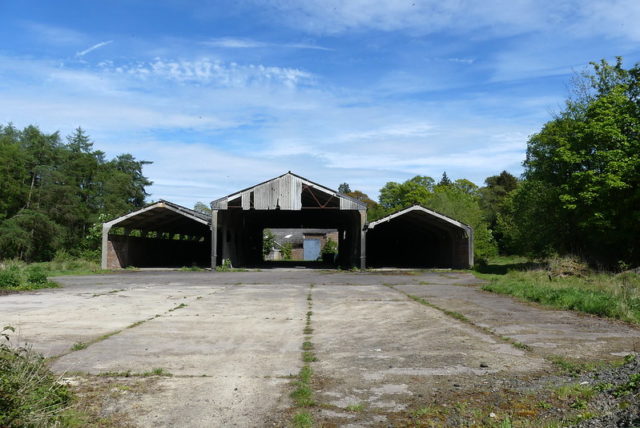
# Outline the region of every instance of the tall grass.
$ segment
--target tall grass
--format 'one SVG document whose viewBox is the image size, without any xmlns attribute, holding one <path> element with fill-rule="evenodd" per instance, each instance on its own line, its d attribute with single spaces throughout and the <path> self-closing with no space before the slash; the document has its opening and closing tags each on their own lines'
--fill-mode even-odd
<svg viewBox="0 0 640 428">
<path fill-rule="evenodd" d="M 553 259 L 544 264 L 532 264 L 520 263 L 512 269 L 503 268 L 509 264 L 503 264 L 502 273 L 485 274 L 480 276 L 489 280 L 489 284 L 482 286 L 484 290 L 511 295 L 526 300 L 561 309 L 573 310 L 640 324 L 640 275 L 631 272 L 615 273 L 594 272 L 572 259 L 564 260 Z M 496 272 L 502 270 L 494 268 L 488 270 Z"/>
<path fill-rule="evenodd" d="M 0 289 L 26 290 L 33 289 L 53 287 L 58 286 L 47 279 L 50 277 L 65 275 L 72 275 L 91 274 L 104 272 L 98 263 L 92 260 L 78 258 L 74 258 L 63 255 L 55 257 L 52 261 L 28 264 L 24 262 L 16 260 L 7 260 L 0 262 Z"/>
<path fill-rule="evenodd" d="M 50 371 L 46 365 L 44 357 L 27 347 L 14 347 L 9 344 L 7 331 L 11 328 L 5 327 L 0 336 L 0 364 L 0 427 L 29 427 L 70 425 L 67 420 L 69 415 L 65 413 L 72 401 L 73 397 L 67 387 L 59 383 L 57 377 Z"/>
</svg>

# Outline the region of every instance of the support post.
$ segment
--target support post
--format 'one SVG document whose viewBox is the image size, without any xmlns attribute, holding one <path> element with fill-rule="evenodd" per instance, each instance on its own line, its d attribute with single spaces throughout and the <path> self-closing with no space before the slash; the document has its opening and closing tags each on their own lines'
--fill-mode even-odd
<svg viewBox="0 0 640 428">
<path fill-rule="evenodd" d="M 218 210 L 212 210 L 211 234 L 211 246 L 212 244 L 211 253 L 211 268 L 213 272 L 216 268 L 217 262 L 217 252 L 218 218 Z"/>
<path fill-rule="evenodd" d="M 108 223 L 103 223 L 102 228 L 102 243 L 101 250 L 102 248 L 101 257 L 101 268 L 105 270 L 108 269 L 108 235 L 112 225 L 106 224 Z"/>
<path fill-rule="evenodd" d="M 468 235 L 468 245 L 469 269 L 472 269 L 474 265 L 474 233 L 473 229 L 469 226 Z"/>
<path fill-rule="evenodd" d="M 360 226 L 359 230 L 360 236 L 360 269 L 366 269 L 366 234 L 367 214 L 366 210 L 359 210 L 360 218 Z"/>
</svg>

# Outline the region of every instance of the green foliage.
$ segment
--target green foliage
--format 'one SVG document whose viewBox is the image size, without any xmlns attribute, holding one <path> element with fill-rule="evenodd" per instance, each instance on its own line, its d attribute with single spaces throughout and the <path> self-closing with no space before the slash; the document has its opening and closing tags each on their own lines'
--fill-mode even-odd
<svg viewBox="0 0 640 428">
<path fill-rule="evenodd" d="M 352 192 L 348 183 L 341 183 L 338 188 L 338 192 L 344 194 L 348 194 Z"/>
<path fill-rule="evenodd" d="M 300 412 L 295 415 L 293 419 L 293 426 L 296 428 L 309 428 L 313 427 L 313 418 L 311 414 L 307 412 Z"/>
<path fill-rule="evenodd" d="M 20 130 L 10 125 L 0 127 L 0 220 L 0 245 L 0 258 L 18 258 L 25 261 L 39 261 L 50 260 L 58 249 L 65 248 L 76 255 L 99 249 L 99 241 L 87 238 L 90 226 L 97 223 L 101 213 L 113 217 L 143 206 L 146 195 L 145 187 L 151 184 L 142 173 L 142 168 L 149 162 L 136 160 L 130 154 L 123 154 L 107 162 L 102 151 L 93 150 L 93 144 L 81 128 L 76 129 L 64 144 L 58 133 L 46 134 L 33 125 Z"/>
<path fill-rule="evenodd" d="M 45 271 L 42 267 L 38 266 L 31 266 L 26 269 L 27 278 L 27 282 L 31 284 L 38 285 L 42 285 L 48 283 L 47 275 Z"/>
<path fill-rule="evenodd" d="M 604 61 L 593 65 L 593 72 L 584 74 L 575 89 L 576 95 L 568 101 L 565 109 L 529 139 L 525 164 L 526 182 L 516 190 L 497 219 L 499 228 L 506 238 L 510 250 L 523 254 L 544 255 L 549 252 L 580 254 L 594 264 L 615 267 L 621 262 L 636 265 L 640 262 L 640 249 L 637 244 L 640 228 L 640 122 L 640 65 L 625 71 L 620 58 L 614 66 Z"/>
<path fill-rule="evenodd" d="M 61 230 L 60 226 L 51 220 L 46 214 L 28 209 L 23 209 L 10 219 L 6 220 L 0 224 L 0 253 L 5 259 L 14 258 L 29 261 L 40 261 L 51 259 L 55 253 L 55 249 L 59 244 L 59 237 Z"/>
<path fill-rule="evenodd" d="M 503 207 L 506 197 L 518 187 L 519 181 L 516 177 L 506 171 L 502 171 L 499 175 L 487 177 L 485 180 L 485 187 L 479 188 L 480 203 L 484 216 L 491 230 L 498 246 L 502 253 L 506 251 L 503 235 L 497 227 L 498 214 Z"/>
<path fill-rule="evenodd" d="M 640 390 L 640 373 L 630 374 L 628 381 L 623 383 L 615 388 L 613 392 L 615 396 L 622 396 L 637 392 Z"/>
<path fill-rule="evenodd" d="M 193 209 L 198 212 L 203 214 L 210 215 L 212 213 L 211 209 L 208 205 L 204 203 L 199 201 L 200 202 L 196 202 Z"/>
<path fill-rule="evenodd" d="M 447 186 L 453 184 L 447 175 L 446 172 L 447 171 L 443 172 L 441 179 L 438 183 L 438 186 Z"/>
<path fill-rule="evenodd" d="M 270 253 L 275 247 L 276 243 L 275 236 L 270 229 L 264 229 L 263 234 L 263 245 L 262 250 L 263 258 L 267 257 Z"/>
<path fill-rule="evenodd" d="M 284 260 L 289 261 L 287 260 L 292 260 L 292 251 L 293 247 L 291 243 L 287 242 L 281 246 L 282 255 Z"/>
<path fill-rule="evenodd" d="M 62 424 L 65 416 L 63 412 L 71 404 L 72 395 L 66 386 L 59 383 L 57 378 L 51 373 L 46 364 L 44 357 L 29 348 L 15 348 L 8 343 L 8 336 L 6 332 L 13 329 L 5 327 L 0 335 L 0 339 L 5 338 L 7 343 L 0 343 L 0 426 L 7 427 L 38 426 L 58 426 Z"/>
<path fill-rule="evenodd" d="M 338 244 L 329 237 L 325 243 L 321 251 L 322 254 L 326 254 L 333 255 L 338 253 Z"/>
<path fill-rule="evenodd" d="M 590 273 L 578 276 L 562 276 L 554 277 L 548 270 L 531 270 L 519 271 L 515 270 L 502 275 L 484 275 L 484 279 L 489 279 L 490 283 L 482 287 L 484 290 L 504 294 L 512 295 L 522 299 L 561 309 L 568 309 L 611 318 L 619 319 L 635 323 L 640 323 L 640 277 L 635 274 L 620 274 Z"/>
<path fill-rule="evenodd" d="M 15 266 L 12 266 L 7 268 L 0 270 L 0 288 L 16 288 L 22 285 L 23 283 L 22 275 L 20 269 Z"/>
<path fill-rule="evenodd" d="M 54 288 L 59 286 L 56 283 L 48 280 L 48 277 L 54 276 L 74 274 L 89 274 L 103 272 L 97 263 L 90 261 L 71 257 L 67 253 L 59 252 L 51 262 L 46 262 L 30 264 L 26 264 L 18 260 L 4 261 L 4 267 L 0 267 L 0 288 L 11 288 L 17 290 L 30 290 L 44 288 Z"/>
</svg>

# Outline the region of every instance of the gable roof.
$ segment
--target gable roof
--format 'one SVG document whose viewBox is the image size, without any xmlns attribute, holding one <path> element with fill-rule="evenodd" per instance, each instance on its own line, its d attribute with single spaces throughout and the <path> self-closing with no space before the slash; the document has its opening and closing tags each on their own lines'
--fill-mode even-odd
<svg viewBox="0 0 640 428">
<path fill-rule="evenodd" d="M 225 197 L 215 200 L 211 204 L 212 209 L 219 209 L 223 210 L 234 208 L 245 210 L 253 209 L 258 210 L 273 210 L 277 209 L 286 210 L 319 209 L 364 210 L 368 207 L 365 203 L 314 182 L 289 171 L 282 175 L 236 192 Z"/>
<path fill-rule="evenodd" d="M 470 235 L 473 233 L 471 226 L 427 208 L 420 205 L 413 205 L 413 206 L 397 211 L 378 220 L 368 224 L 368 230 L 374 229 L 377 226 L 382 225 L 397 218 L 410 218 L 416 221 L 427 221 L 432 224 L 442 227 L 453 227 L 462 229 Z"/>
<path fill-rule="evenodd" d="M 127 214 L 105 223 L 103 227 L 108 229 L 112 227 L 123 227 L 131 229 L 151 230 L 161 232 L 171 232 L 182 233 L 201 230 L 203 226 L 208 227 L 210 223 L 210 216 L 173 203 L 161 199 L 160 201 L 150 204 L 139 210 Z"/>
</svg>

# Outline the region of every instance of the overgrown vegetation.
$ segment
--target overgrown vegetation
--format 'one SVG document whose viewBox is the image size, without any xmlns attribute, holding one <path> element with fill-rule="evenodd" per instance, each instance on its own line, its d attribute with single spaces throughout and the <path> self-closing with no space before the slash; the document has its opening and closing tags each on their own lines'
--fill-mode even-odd
<svg viewBox="0 0 640 428">
<path fill-rule="evenodd" d="M 543 262 L 523 262 L 519 259 L 515 259 L 515 263 L 509 263 L 509 259 L 503 258 L 492 264 L 480 268 L 480 272 L 491 272 L 479 275 L 490 282 L 482 287 L 484 290 L 511 295 L 526 300 L 561 309 L 566 309 L 640 324 L 640 275 L 631 272 L 613 273 L 592 271 L 587 265 L 574 258 L 559 258 L 555 257 Z"/>
<path fill-rule="evenodd" d="M 43 426 L 67 426 L 72 425 L 73 414 L 64 411 L 72 404 L 73 396 L 67 387 L 59 382 L 58 378 L 48 369 L 44 357 L 28 347 L 15 347 L 9 343 L 9 333 L 14 329 L 10 327 L 5 327 L 0 334 L 0 389 L 0 426 L 4 427 Z"/>
<path fill-rule="evenodd" d="M 640 231 L 640 132 L 640 63 L 629 69 L 623 69 L 622 59 L 618 58 L 614 66 L 603 59 L 600 63 L 592 63 L 593 71 L 578 76 L 563 110 L 547 123 L 539 133 L 533 135 L 528 142 L 524 179 L 515 191 L 508 195 L 497 216 L 498 230 L 504 238 L 504 247 L 507 252 L 535 256 L 577 254 L 592 265 L 616 269 L 640 264 L 640 248 L 637 243 Z"/>
<path fill-rule="evenodd" d="M 48 273 L 41 265 L 27 265 L 23 263 L 6 263 L 0 266 L 0 289 L 5 289 L 18 291 L 25 290 L 29 290 L 43 288 L 54 288 L 59 286 L 55 283 L 47 279 Z"/>
<path fill-rule="evenodd" d="M 20 130 L 10 125 L 0 127 L 0 213 L 0 259 L 17 259 L 29 262 L 50 261 L 58 251 L 65 251 L 76 256 L 96 259 L 99 247 L 99 230 L 91 230 L 105 220 L 143 206 L 147 195 L 145 187 L 152 183 L 142 174 L 142 167 L 150 162 L 136 160 L 131 154 L 122 154 L 110 160 L 106 159 L 104 153 L 93 148 L 93 143 L 80 127 L 63 142 L 58 133 L 46 134 L 33 125 Z"/>
</svg>

